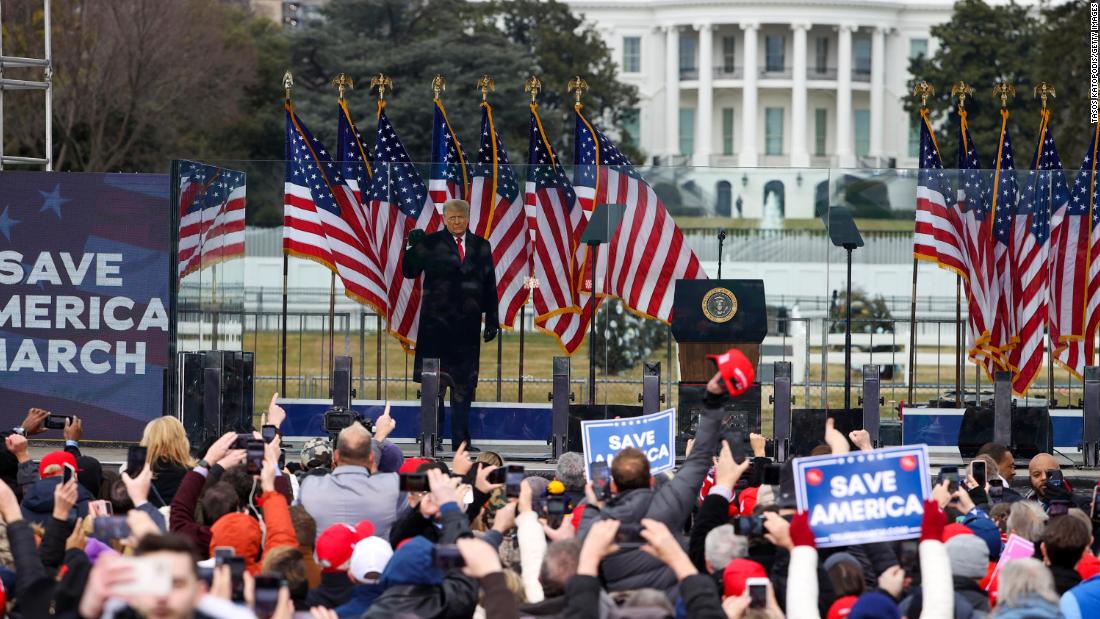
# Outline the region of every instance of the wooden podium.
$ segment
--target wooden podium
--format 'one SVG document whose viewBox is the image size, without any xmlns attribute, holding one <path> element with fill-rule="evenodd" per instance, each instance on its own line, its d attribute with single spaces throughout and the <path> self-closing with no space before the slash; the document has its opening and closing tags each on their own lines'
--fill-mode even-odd
<svg viewBox="0 0 1100 619">
<path fill-rule="evenodd" d="M 763 280 L 677 280 L 675 290 L 671 329 L 679 349 L 679 362 L 681 381 L 690 383 L 707 382 L 715 373 L 714 365 L 705 355 L 720 354 L 731 348 L 738 348 L 752 361 L 754 368 L 759 364 L 761 342 L 767 334 L 767 316 Z"/>
<path fill-rule="evenodd" d="M 705 386 L 716 371 L 714 364 L 706 355 L 723 353 L 732 348 L 740 349 L 758 369 L 761 343 L 768 332 L 763 280 L 677 280 L 675 288 L 671 332 L 678 345 L 680 376 L 677 417 L 679 437 L 678 444 L 694 432 L 694 427 L 701 412 Z M 761 431 L 761 404 L 760 387 L 757 381 L 746 394 L 727 404 L 727 425 L 744 433 Z"/>
</svg>

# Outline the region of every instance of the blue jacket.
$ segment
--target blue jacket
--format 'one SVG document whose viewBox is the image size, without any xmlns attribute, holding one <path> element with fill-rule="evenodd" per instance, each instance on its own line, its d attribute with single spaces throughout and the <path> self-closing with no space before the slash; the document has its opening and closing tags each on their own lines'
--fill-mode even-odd
<svg viewBox="0 0 1100 619">
<path fill-rule="evenodd" d="M 1059 610 L 1057 605 L 1034 595 L 1023 600 L 1021 604 L 1011 607 L 1004 607 L 998 606 L 993 615 L 993 619 L 1062 619 L 1062 615 Z"/>
<path fill-rule="evenodd" d="M 1095 576 L 1069 589 L 1061 598 L 1060 609 L 1066 619 L 1083 619 L 1087 617 L 1100 617 L 1100 576 Z"/>
<path fill-rule="evenodd" d="M 349 601 L 335 609 L 336 615 L 342 619 L 357 619 L 363 615 L 371 606 L 376 598 L 380 596 L 385 588 L 380 584 L 358 584 L 352 590 Z"/>
</svg>

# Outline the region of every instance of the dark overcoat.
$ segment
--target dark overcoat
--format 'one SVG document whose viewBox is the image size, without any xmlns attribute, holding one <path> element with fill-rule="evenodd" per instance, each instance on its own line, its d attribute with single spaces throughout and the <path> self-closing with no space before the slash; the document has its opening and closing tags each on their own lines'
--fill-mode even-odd
<svg viewBox="0 0 1100 619">
<path fill-rule="evenodd" d="M 486 326 L 499 331 L 496 279 L 490 242 L 468 231 L 464 235 L 464 259 L 460 260 L 454 236 L 445 229 L 425 236 L 419 243 L 405 251 L 402 269 L 406 279 L 423 275 L 422 296 L 415 352 L 414 379 L 419 382 L 423 358 L 440 358 L 441 370 L 450 374 L 458 387 L 474 388 L 477 383 L 483 314 Z"/>
</svg>

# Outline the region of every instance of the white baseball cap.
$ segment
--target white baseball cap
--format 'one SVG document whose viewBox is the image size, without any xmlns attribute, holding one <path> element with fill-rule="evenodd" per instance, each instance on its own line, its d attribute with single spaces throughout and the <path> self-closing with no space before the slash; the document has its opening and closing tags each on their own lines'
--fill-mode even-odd
<svg viewBox="0 0 1100 619">
<path fill-rule="evenodd" d="M 389 543 L 378 537 L 368 537 L 356 543 L 350 561 L 348 572 L 355 581 L 364 584 L 372 584 L 377 583 L 383 571 L 394 553 Z"/>
</svg>

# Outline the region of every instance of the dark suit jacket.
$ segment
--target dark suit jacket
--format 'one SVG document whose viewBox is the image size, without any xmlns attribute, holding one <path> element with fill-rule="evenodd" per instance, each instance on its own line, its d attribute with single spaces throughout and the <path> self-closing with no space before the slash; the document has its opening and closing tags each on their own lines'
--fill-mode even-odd
<svg viewBox="0 0 1100 619">
<path fill-rule="evenodd" d="M 476 387 L 481 340 L 482 315 L 487 326 L 499 330 L 496 282 L 490 242 L 468 231 L 464 235 L 464 260 L 460 261 L 453 235 L 445 229 L 426 236 L 420 243 L 405 251 L 402 265 L 405 278 L 414 278 L 423 274 L 422 298 L 416 345 L 414 380 L 419 380 L 423 358 L 439 358 L 442 371 L 447 372 L 459 387 Z"/>
</svg>

